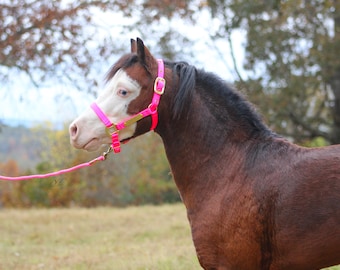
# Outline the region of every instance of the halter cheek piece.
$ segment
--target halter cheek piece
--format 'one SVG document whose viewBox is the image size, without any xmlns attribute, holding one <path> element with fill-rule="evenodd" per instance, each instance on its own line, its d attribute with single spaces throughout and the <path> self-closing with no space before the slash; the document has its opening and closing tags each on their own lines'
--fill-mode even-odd
<svg viewBox="0 0 340 270">
<path fill-rule="evenodd" d="M 164 78 L 164 63 L 162 59 L 158 59 L 158 75 L 154 83 L 154 92 L 152 100 L 148 107 L 140 112 L 128 118 L 117 124 L 112 123 L 102 110 L 99 107 L 95 102 L 91 104 L 91 107 L 106 127 L 107 133 L 111 136 L 112 142 L 111 146 L 112 150 L 116 153 L 120 153 L 120 148 L 119 131 L 126 127 L 131 125 L 148 116 L 151 116 L 152 124 L 150 130 L 154 130 L 158 123 L 158 114 L 157 110 L 161 96 L 164 92 L 166 82 Z"/>
</svg>

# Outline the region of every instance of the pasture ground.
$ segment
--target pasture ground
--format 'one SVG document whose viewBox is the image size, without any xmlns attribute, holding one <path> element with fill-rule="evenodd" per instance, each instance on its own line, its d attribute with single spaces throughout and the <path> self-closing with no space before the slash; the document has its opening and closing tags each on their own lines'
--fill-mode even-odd
<svg viewBox="0 0 340 270">
<path fill-rule="evenodd" d="M 10 269 L 27 270 L 45 269 L 52 270 L 83 270 L 140 269 L 200 269 L 192 242 L 184 206 L 180 204 L 174 205 L 151 206 L 120 208 L 96 208 L 88 209 L 82 208 L 60 209 L 27 209 L 23 210 L 9 209 L 0 210 L 0 270 L 6 270 Z"/>
<path fill-rule="evenodd" d="M 53 270 L 83 270 L 87 269 L 102 270 L 130 270 L 181 270 L 200 269 L 191 238 L 189 226 L 186 216 L 185 209 L 182 204 L 170 205 L 133 207 L 123 208 L 97 208 L 87 209 L 81 208 L 59 209 L 27 209 L 23 210 L 11 209 L 0 209 L 0 269 L 5 270 L 9 269 L 13 270 L 17 269 L 34 270 L 44 269 Z M 331 270 L 340 269 L 340 267 L 335 267 Z"/>
</svg>

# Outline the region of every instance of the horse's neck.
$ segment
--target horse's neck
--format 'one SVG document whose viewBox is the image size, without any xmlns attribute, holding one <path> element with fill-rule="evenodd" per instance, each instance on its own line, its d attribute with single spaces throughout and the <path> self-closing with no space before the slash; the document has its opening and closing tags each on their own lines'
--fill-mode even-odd
<svg viewBox="0 0 340 270">
<path fill-rule="evenodd" d="M 228 131 L 224 123 L 217 123 L 216 119 L 212 116 L 206 107 L 202 106 L 196 109 L 194 101 L 192 110 L 185 118 L 174 121 L 168 120 L 160 121 L 163 126 L 159 133 L 163 140 L 168 160 L 169 160 L 174 178 L 184 202 L 193 198 L 198 199 L 204 197 L 204 192 L 209 192 L 210 189 L 218 189 L 222 181 L 215 181 L 224 177 L 228 174 L 232 174 L 238 170 L 242 160 L 242 152 L 239 148 L 245 147 L 245 144 L 238 143 L 231 140 L 228 136 Z"/>
</svg>

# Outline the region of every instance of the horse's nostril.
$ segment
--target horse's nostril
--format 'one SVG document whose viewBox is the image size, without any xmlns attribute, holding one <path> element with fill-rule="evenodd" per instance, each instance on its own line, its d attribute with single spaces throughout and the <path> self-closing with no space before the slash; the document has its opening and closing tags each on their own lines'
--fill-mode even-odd
<svg viewBox="0 0 340 270">
<path fill-rule="evenodd" d="M 72 124 L 70 127 L 69 131 L 72 138 L 76 137 L 77 135 L 78 129 L 76 124 Z"/>
</svg>

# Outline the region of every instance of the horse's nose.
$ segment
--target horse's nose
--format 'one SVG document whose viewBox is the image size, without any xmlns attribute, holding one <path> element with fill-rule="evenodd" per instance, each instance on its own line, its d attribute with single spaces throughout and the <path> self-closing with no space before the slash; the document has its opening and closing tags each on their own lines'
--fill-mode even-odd
<svg viewBox="0 0 340 270">
<path fill-rule="evenodd" d="M 79 130 L 76 123 L 74 121 L 71 125 L 70 123 L 69 130 L 69 132 L 71 140 L 75 140 L 78 134 L 78 130 Z"/>
</svg>

